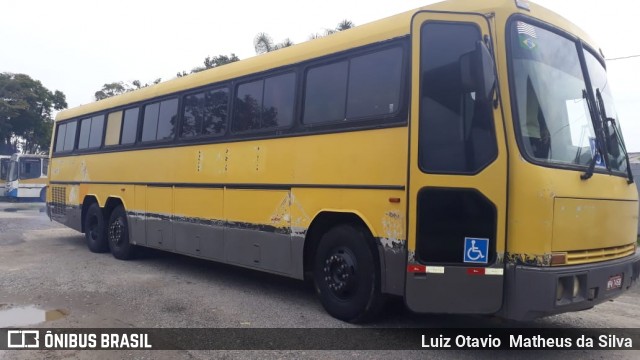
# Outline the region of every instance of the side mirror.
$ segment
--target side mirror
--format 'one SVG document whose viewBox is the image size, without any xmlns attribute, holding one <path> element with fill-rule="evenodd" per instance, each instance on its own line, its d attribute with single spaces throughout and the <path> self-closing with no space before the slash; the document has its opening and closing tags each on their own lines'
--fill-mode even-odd
<svg viewBox="0 0 640 360">
<path fill-rule="evenodd" d="M 459 60 L 461 81 L 463 89 L 470 92 L 475 92 L 477 99 L 486 102 L 493 100 L 493 93 L 495 89 L 497 79 L 495 71 L 495 64 L 490 52 L 486 45 L 483 41 L 477 41 L 475 50 L 462 55 Z"/>
</svg>

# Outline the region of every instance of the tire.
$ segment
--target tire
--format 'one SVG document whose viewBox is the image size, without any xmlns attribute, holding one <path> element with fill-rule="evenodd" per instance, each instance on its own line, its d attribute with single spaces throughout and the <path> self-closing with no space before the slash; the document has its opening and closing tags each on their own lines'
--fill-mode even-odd
<svg viewBox="0 0 640 360">
<path fill-rule="evenodd" d="M 334 317 L 341 320 L 354 323 L 366 322 L 374 318 L 383 306 L 384 301 L 380 287 L 380 266 L 371 237 L 365 229 L 350 225 L 339 225 L 331 229 L 322 236 L 318 245 L 314 258 L 314 277 L 315 287 L 323 306 L 328 313 Z"/>
<path fill-rule="evenodd" d="M 127 217 L 124 206 L 120 205 L 113 209 L 109 219 L 107 231 L 108 245 L 111 252 L 114 257 L 121 260 L 127 260 L 135 258 L 135 246 L 129 242 L 129 233 Z"/>
<path fill-rule="evenodd" d="M 46 194 L 47 188 L 45 187 L 41 190 L 40 195 L 40 201 L 42 202 L 46 202 Z"/>
<path fill-rule="evenodd" d="M 90 251 L 96 253 L 103 253 L 109 250 L 106 237 L 106 231 L 104 217 L 101 209 L 97 203 L 94 203 L 89 206 L 84 218 L 84 228 L 87 245 Z"/>
</svg>

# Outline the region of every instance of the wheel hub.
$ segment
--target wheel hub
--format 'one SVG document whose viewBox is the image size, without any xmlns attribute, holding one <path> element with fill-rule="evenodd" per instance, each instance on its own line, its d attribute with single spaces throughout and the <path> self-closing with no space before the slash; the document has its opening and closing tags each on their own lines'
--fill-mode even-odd
<svg viewBox="0 0 640 360">
<path fill-rule="evenodd" d="M 329 288 L 337 295 L 344 295 L 353 288 L 356 280 L 355 268 L 355 262 L 353 256 L 349 253 L 343 250 L 339 250 L 328 257 L 325 261 L 324 268 L 323 267 L 324 278 Z"/>
<path fill-rule="evenodd" d="M 110 224 L 109 231 L 109 237 L 110 241 L 116 245 L 117 245 L 121 242 L 122 236 L 123 226 L 122 222 L 118 219 Z"/>
</svg>

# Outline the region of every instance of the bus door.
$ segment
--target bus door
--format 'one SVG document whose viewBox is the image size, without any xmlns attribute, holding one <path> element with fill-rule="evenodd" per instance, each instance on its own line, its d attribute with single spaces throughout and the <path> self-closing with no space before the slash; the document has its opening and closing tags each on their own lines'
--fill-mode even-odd
<svg viewBox="0 0 640 360">
<path fill-rule="evenodd" d="M 478 14 L 460 14 L 429 12 L 419 12 L 414 16 L 412 24 L 412 101 L 410 129 L 408 256 L 405 298 L 409 308 L 418 312 L 447 313 L 493 313 L 501 308 L 503 287 L 503 255 L 505 250 L 507 180 L 507 156 L 502 116 L 494 85 L 495 71 L 488 19 Z"/>
</svg>

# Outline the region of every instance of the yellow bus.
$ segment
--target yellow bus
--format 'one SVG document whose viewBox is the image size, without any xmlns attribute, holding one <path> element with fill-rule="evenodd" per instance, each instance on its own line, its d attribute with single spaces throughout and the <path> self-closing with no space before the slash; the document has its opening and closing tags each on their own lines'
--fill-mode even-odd
<svg viewBox="0 0 640 360">
<path fill-rule="evenodd" d="M 588 308 L 624 293 L 639 279 L 640 255 L 637 250 L 638 197 L 615 112 L 601 51 L 585 33 L 553 12 L 523 0 L 460 1 L 452 0 L 417 9 L 322 38 L 62 112 L 57 116 L 52 148 L 48 210 L 52 218 L 85 234 L 90 251 L 111 251 L 117 259 L 132 259 L 138 246 L 155 248 L 301 279 L 312 279 L 323 307 L 333 316 L 352 323 L 372 319 L 389 295 L 402 296 L 409 310 L 422 313 L 493 314 L 513 319 L 526 319 Z"/>
<path fill-rule="evenodd" d="M 46 189 L 48 180 L 47 176 L 49 163 L 50 160 L 48 155 L 29 154 L 22 154 L 16 153 L 10 157 L 5 188 L 5 195 L 7 199 L 17 201 L 24 199 L 30 200 L 37 199 L 44 202 L 46 199 Z"/>
</svg>

